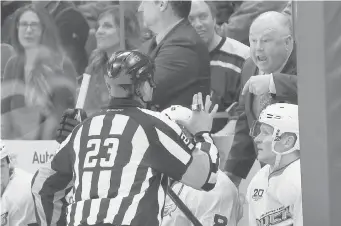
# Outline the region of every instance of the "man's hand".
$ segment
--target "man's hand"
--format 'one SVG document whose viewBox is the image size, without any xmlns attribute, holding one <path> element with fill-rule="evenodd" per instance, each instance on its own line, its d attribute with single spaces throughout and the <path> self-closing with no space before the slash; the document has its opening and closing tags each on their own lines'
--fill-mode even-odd
<svg viewBox="0 0 341 226">
<path fill-rule="evenodd" d="M 87 118 L 87 115 L 85 111 L 81 109 L 67 109 L 63 114 L 60 122 L 59 127 L 57 131 L 57 142 L 62 143 L 68 136 L 76 126 Z"/>
<path fill-rule="evenodd" d="M 218 105 L 216 104 L 210 113 L 209 110 L 211 107 L 212 103 L 209 95 L 206 96 L 205 105 L 203 102 L 202 95 L 203 94 L 199 93 L 193 96 L 192 107 L 192 114 L 191 118 L 188 122 L 182 121 L 178 121 L 178 123 L 184 126 L 190 133 L 194 135 L 200 132 L 206 131 L 210 132 L 212 128 L 212 124 L 214 116 L 218 109 Z"/>
<path fill-rule="evenodd" d="M 247 91 L 256 95 L 260 95 L 271 92 L 270 91 L 270 84 L 271 80 L 273 83 L 273 75 L 271 74 L 266 74 L 262 75 L 259 75 L 253 76 L 248 80 L 244 86 L 242 91 L 242 95 L 244 95 L 248 92 Z"/>
</svg>

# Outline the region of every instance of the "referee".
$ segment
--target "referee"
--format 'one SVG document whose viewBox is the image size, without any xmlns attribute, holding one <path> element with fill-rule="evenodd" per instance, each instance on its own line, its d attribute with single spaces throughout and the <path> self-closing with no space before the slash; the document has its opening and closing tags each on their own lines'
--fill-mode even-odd
<svg viewBox="0 0 341 226">
<path fill-rule="evenodd" d="M 187 128 L 191 133 L 195 135 L 195 139 L 188 139 L 179 126 L 165 115 L 145 108 L 151 100 L 154 85 L 154 64 L 148 56 L 136 51 L 125 51 L 115 53 L 108 62 L 108 74 L 104 76 L 106 81 L 111 99 L 108 107 L 78 124 L 61 144 L 51 162 L 36 172 L 32 182 L 32 191 L 35 203 L 38 225 L 54 225 L 85 226 L 89 225 L 104 226 L 112 225 L 117 226 L 125 225 L 136 226 L 160 226 L 162 218 L 162 214 L 168 182 L 168 176 L 196 189 L 209 191 L 215 186 L 219 160 L 218 152 L 208 132 L 212 126 L 213 115 L 217 109 L 217 105 L 210 113 L 211 102 L 208 96 L 204 104 L 200 93 L 193 96 L 193 104 L 200 107 L 193 114 Z M 72 110 L 65 113 L 61 123 L 60 135 L 67 133 L 67 126 L 73 121 L 72 117 L 76 110 Z M 65 197 L 69 191 L 72 197 L 72 203 L 67 203 Z"/>
</svg>

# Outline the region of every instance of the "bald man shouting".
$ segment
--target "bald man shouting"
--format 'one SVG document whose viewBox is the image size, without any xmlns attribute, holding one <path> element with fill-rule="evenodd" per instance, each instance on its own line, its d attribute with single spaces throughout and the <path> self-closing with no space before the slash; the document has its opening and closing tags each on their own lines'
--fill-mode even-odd
<svg viewBox="0 0 341 226">
<path fill-rule="evenodd" d="M 234 141 L 225 166 L 225 170 L 238 187 L 242 178 L 246 178 L 255 161 L 257 151 L 249 134 L 249 131 L 253 121 L 257 119 L 261 111 L 269 104 L 279 102 L 283 102 L 297 104 L 297 77 L 296 56 L 292 31 L 292 24 L 289 16 L 274 11 L 270 11 L 262 14 L 254 20 L 250 28 L 249 38 L 250 44 L 250 57 L 245 63 L 242 70 L 242 77 L 243 89 L 240 96 L 238 111 L 240 115 L 236 125 Z"/>
</svg>

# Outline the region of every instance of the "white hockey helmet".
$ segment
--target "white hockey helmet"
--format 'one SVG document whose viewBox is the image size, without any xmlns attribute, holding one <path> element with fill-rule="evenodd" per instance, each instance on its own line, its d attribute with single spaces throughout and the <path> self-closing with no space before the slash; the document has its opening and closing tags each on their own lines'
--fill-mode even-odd
<svg viewBox="0 0 341 226">
<path fill-rule="evenodd" d="M 192 111 L 188 108 L 184 107 L 180 105 L 173 105 L 168 108 L 160 112 L 166 115 L 172 120 L 177 122 L 178 121 L 188 122 L 191 119 L 192 115 Z"/>
<path fill-rule="evenodd" d="M 259 135 L 260 131 L 260 125 L 264 124 L 273 129 L 273 133 L 272 150 L 276 155 L 280 156 L 291 153 L 296 150 L 300 150 L 299 139 L 299 126 L 298 109 L 298 105 L 283 103 L 277 103 L 268 106 L 262 111 L 258 119 L 260 120 L 254 121 L 253 125 L 250 131 L 250 136 L 255 138 Z M 285 152 L 278 152 L 274 150 L 275 143 L 280 140 L 283 133 L 291 133 L 295 134 L 297 138 L 293 147 Z"/>
</svg>

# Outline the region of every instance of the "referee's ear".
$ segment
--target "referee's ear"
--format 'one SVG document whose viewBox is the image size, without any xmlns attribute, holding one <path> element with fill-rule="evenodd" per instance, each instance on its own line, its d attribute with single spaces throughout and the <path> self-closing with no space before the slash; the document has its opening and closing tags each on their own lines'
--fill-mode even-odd
<svg viewBox="0 0 341 226">
<path fill-rule="evenodd" d="M 144 101 L 151 101 L 152 99 L 153 89 L 148 81 L 145 81 L 141 83 L 137 88 L 137 91 L 138 89 L 141 95 L 141 99 L 142 97 Z"/>
</svg>

